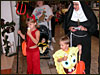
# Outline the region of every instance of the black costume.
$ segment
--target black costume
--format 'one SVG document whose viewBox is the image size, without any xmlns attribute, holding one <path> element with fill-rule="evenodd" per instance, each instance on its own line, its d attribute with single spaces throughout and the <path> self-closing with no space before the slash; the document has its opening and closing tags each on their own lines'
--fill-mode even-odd
<svg viewBox="0 0 100 75">
<path fill-rule="evenodd" d="M 81 61 L 82 59 L 85 63 L 85 65 L 86 69 L 85 67 L 86 71 L 85 69 L 86 74 L 90 74 L 90 70 L 91 60 L 91 36 L 97 29 L 97 19 L 92 10 L 92 9 L 89 8 L 88 5 L 86 5 L 85 1 L 79 1 L 83 10 L 84 13 L 87 19 L 87 21 L 81 22 L 80 21 L 80 25 L 85 26 L 83 27 L 87 28 L 87 31 L 84 31 L 78 30 L 74 32 L 71 32 L 75 35 L 72 35 L 72 44 L 73 46 L 77 46 L 79 44 L 83 45 L 82 46 L 82 50 Z M 65 26 L 65 31 L 68 31 L 69 27 L 74 26 L 72 27 L 77 27 L 78 25 L 77 21 L 72 21 L 71 19 L 73 12 L 74 8 L 73 7 L 73 2 L 70 3 L 72 3 L 67 13 L 66 13 L 64 25 L 65 25 L 64 28 Z M 68 33 L 69 36 L 71 31 L 65 33 Z"/>
</svg>

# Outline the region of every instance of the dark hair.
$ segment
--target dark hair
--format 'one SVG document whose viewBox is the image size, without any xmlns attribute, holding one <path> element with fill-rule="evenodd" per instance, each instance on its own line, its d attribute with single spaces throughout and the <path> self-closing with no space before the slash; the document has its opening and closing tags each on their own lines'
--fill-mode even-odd
<svg viewBox="0 0 100 75">
<path fill-rule="evenodd" d="M 60 41 L 64 41 L 65 44 L 69 44 L 70 42 L 69 37 L 67 35 L 62 37 L 61 36 Z"/>
</svg>

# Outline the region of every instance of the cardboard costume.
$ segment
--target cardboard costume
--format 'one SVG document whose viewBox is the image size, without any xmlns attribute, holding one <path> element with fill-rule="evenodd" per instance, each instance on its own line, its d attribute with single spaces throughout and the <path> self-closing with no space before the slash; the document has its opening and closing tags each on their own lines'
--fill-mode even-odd
<svg viewBox="0 0 100 75">
<path fill-rule="evenodd" d="M 77 53 L 78 53 L 78 47 L 70 47 L 69 50 L 66 52 L 61 49 L 55 52 L 55 53 L 53 54 L 54 62 L 55 62 L 56 69 L 58 74 L 79 74 L 80 73 L 80 74 L 84 74 L 85 66 L 84 62 L 81 61 L 79 65 L 77 61 Z M 58 59 L 64 57 L 65 54 L 67 54 L 67 60 L 64 61 L 58 62 Z M 82 70 L 81 70 L 81 72 L 79 71 L 79 73 L 76 71 L 79 70 L 80 67 L 80 65 L 82 66 L 81 64 L 83 64 L 83 67 L 81 67 Z M 82 63 L 81 63 L 82 62 Z"/>
</svg>

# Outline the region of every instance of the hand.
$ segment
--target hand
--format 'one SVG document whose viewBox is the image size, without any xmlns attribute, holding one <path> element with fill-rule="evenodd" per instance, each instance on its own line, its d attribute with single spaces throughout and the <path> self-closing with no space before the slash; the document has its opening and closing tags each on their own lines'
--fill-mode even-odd
<svg viewBox="0 0 100 75">
<path fill-rule="evenodd" d="M 83 54 L 82 53 L 82 45 L 77 45 L 77 46 L 79 49 L 79 55 Z"/>
<path fill-rule="evenodd" d="M 66 61 L 67 60 L 67 56 L 64 56 L 63 60 Z"/>
<path fill-rule="evenodd" d="M 77 31 L 78 30 L 74 29 L 73 25 L 72 27 L 69 27 L 69 30 L 73 32 Z"/>
<path fill-rule="evenodd" d="M 64 60 L 64 57 L 60 58 L 56 61 L 60 62 Z"/>
<path fill-rule="evenodd" d="M 20 31 L 19 29 L 17 33 L 20 35 L 21 33 L 21 29 Z"/>
<path fill-rule="evenodd" d="M 45 21 L 49 22 L 49 18 Z"/>
<path fill-rule="evenodd" d="M 77 26 L 80 27 L 81 31 L 87 31 L 87 28 L 83 27 L 85 26 L 79 25 L 81 26 Z"/>
</svg>

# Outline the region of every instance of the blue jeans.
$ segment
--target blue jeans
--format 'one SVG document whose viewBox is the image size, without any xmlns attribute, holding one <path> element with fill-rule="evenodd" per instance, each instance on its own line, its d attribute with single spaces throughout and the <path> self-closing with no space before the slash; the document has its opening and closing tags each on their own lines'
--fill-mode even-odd
<svg viewBox="0 0 100 75">
<path fill-rule="evenodd" d="M 49 30 L 49 37 L 50 43 L 49 43 L 51 46 L 52 36 L 52 32 L 53 31 Z"/>
</svg>

